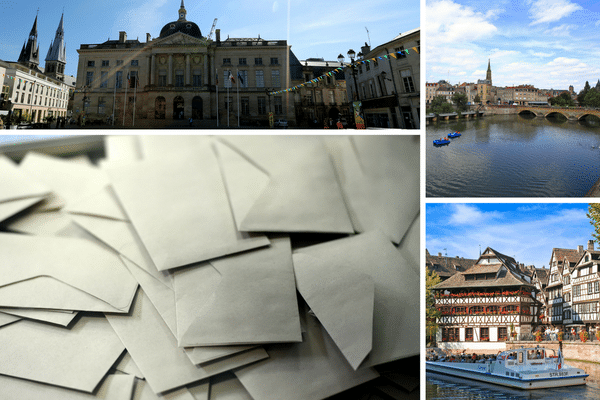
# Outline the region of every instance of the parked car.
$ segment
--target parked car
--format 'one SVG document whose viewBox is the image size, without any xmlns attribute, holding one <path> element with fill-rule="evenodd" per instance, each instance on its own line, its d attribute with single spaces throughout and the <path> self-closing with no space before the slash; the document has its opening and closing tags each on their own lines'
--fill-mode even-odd
<svg viewBox="0 0 600 400">
<path fill-rule="evenodd" d="M 279 119 L 274 122 L 274 126 L 277 127 L 288 127 L 288 122 L 285 120 Z"/>
</svg>

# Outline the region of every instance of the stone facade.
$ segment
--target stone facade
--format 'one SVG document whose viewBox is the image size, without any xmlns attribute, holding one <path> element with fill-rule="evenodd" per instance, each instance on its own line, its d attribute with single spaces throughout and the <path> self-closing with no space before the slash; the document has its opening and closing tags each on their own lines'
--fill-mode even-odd
<svg viewBox="0 0 600 400">
<path fill-rule="evenodd" d="M 289 87 L 292 81 L 291 70 L 299 65 L 285 40 L 270 41 L 259 38 L 220 39 L 220 31 L 216 30 L 216 40 L 211 40 L 203 36 L 196 24 L 185 19 L 185 9 L 182 4 L 178 20 L 165 25 L 159 37 L 152 39 L 148 33 L 145 42 L 127 39 L 126 32 L 120 32 L 119 40 L 112 40 L 99 44 L 83 44 L 78 51 L 79 57 L 74 111 L 76 115 L 86 115 L 91 119 L 105 119 L 110 121 L 114 114 L 115 125 L 160 127 L 178 120 L 204 120 L 211 126 L 238 126 L 238 119 L 242 125 L 267 125 L 269 112 L 273 112 L 275 119 L 287 119 L 291 125 L 295 125 L 294 102 L 290 94 L 271 96 L 269 91 Z"/>
</svg>

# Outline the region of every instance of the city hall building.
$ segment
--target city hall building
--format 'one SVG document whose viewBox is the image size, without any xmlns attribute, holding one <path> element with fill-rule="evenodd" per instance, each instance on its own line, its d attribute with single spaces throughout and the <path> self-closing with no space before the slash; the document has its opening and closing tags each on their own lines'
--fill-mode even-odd
<svg viewBox="0 0 600 400">
<path fill-rule="evenodd" d="M 288 93 L 273 95 L 273 92 L 284 89 L 302 79 L 302 67 L 285 40 L 267 40 L 260 38 L 229 38 L 222 40 L 218 28 L 214 39 L 203 36 L 197 24 L 186 19 L 186 9 L 182 0 L 178 13 L 178 19 L 163 26 L 158 37 L 153 38 L 147 33 L 145 42 L 128 39 L 126 32 L 120 32 L 118 40 L 111 40 L 98 44 L 82 44 L 78 50 L 79 60 L 74 103 L 74 116 L 80 118 L 86 116 L 87 121 L 108 121 L 116 126 L 155 127 L 168 126 L 176 120 L 193 120 L 196 126 L 238 126 L 238 120 L 241 125 L 268 126 L 270 112 L 274 120 L 286 120 L 291 126 L 295 125 L 294 97 Z"/>
</svg>

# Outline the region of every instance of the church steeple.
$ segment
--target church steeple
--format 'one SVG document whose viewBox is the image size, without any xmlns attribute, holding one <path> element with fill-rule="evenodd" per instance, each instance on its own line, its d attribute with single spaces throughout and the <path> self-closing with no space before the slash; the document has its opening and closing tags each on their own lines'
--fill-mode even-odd
<svg viewBox="0 0 600 400">
<path fill-rule="evenodd" d="M 36 69 L 39 64 L 39 47 L 37 43 L 37 14 L 28 39 L 22 50 L 18 60 L 18 62 L 28 67 L 29 68 Z"/>
<path fill-rule="evenodd" d="M 488 67 L 486 75 L 486 80 L 488 80 L 492 85 L 492 75 L 491 68 L 490 59 L 488 59 Z"/>
<path fill-rule="evenodd" d="M 182 0 L 180 8 L 178 12 L 179 13 L 179 17 L 178 21 L 186 21 L 186 17 L 187 11 L 185 10 L 184 1 Z"/>
<path fill-rule="evenodd" d="M 64 39 L 64 26 L 63 28 L 64 13 L 63 13 L 53 41 L 52 41 L 46 57 L 45 72 L 48 75 L 60 80 L 64 80 L 64 70 L 66 63 L 66 47 Z"/>
</svg>

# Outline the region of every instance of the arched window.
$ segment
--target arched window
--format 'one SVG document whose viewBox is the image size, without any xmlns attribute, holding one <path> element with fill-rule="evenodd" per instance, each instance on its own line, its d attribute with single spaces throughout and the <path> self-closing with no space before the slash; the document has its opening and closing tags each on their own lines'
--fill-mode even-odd
<svg viewBox="0 0 600 400">
<path fill-rule="evenodd" d="M 160 96 L 156 98 L 155 103 L 155 119 L 165 119 L 166 117 L 166 101 L 164 97 Z"/>
</svg>

